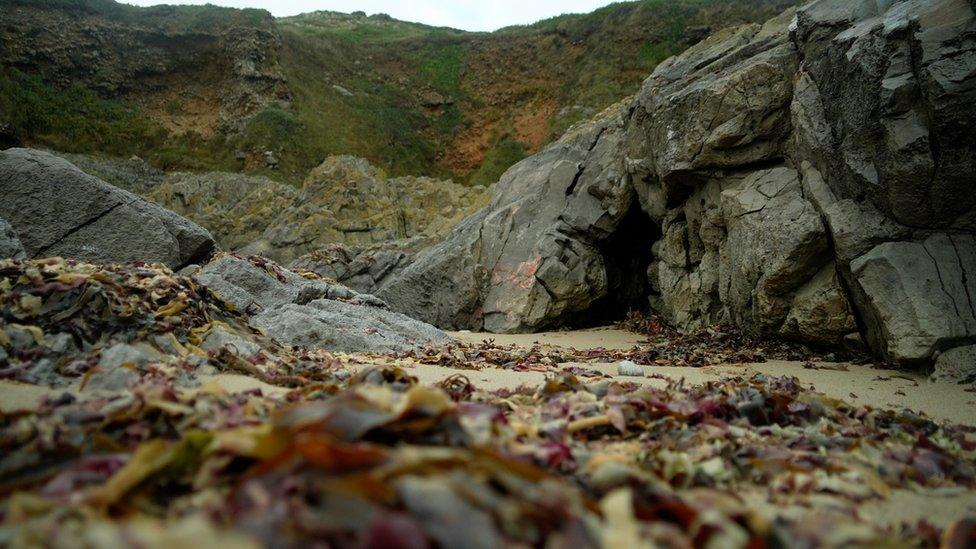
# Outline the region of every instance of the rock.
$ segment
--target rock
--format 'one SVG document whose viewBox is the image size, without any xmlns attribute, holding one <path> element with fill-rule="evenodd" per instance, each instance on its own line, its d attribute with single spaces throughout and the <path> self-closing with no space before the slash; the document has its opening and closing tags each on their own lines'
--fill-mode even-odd
<svg viewBox="0 0 976 549">
<path fill-rule="evenodd" d="M 641 366 L 631 361 L 623 361 L 618 364 L 617 371 L 619 376 L 640 377 L 644 377 L 644 372 Z"/>
<path fill-rule="evenodd" d="M 799 77 L 804 84 L 803 110 L 793 114 L 803 130 L 797 134 L 799 151 L 828 178 L 828 185 L 842 198 L 867 199 L 895 222 L 912 227 L 945 228 L 976 206 L 976 195 L 972 191 L 972 175 L 976 170 L 976 159 L 970 152 L 976 148 L 976 110 L 970 108 L 976 98 L 976 73 L 972 70 L 976 46 L 967 36 L 976 22 L 972 3 L 961 0 L 886 2 L 850 2 L 818 0 L 798 10 L 793 40 L 804 61 Z"/>
<path fill-rule="evenodd" d="M 450 342 L 450 337 L 432 326 L 412 319 L 404 315 L 380 308 L 359 306 L 333 300 L 319 299 L 304 305 L 289 304 L 277 309 L 263 312 L 253 318 L 253 324 L 270 336 L 286 344 L 321 348 L 343 352 L 383 352 L 408 350 L 429 342 L 437 344 Z"/>
<path fill-rule="evenodd" d="M 831 232 L 837 259 L 846 263 L 866 253 L 880 243 L 902 239 L 910 235 L 909 229 L 898 224 L 882 214 L 868 202 L 858 202 L 848 199 L 835 202 L 824 209 L 824 216 Z"/>
<path fill-rule="evenodd" d="M 66 161 L 44 152 L 28 149 L 10 149 L 0 153 L 0 193 L 5 197 L 0 203 L 0 215 L 14 227 L 29 257 L 63 256 L 100 263 L 144 261 L 162 263 L 175 268 L 210 257 L 215 247 L 214 240 L 206 230 L 171 212 L 86 174 Z"/>
<path fill-rule="evenodd" d="M 396 240 L 431 243 L 441 240 L 465 216 L 487 204 L 491 194 L 487 188 L 466 186 L 423 177 L 388 178 L 383 172 L 362 159 L 346 156 L 329 157 L 309 173 L 301 189 L 263 177 L 219 172 L 198 174 L 182 173 L 167 174 L 163 181 L 147 192 L 146 197 L 211 230 L 222 248 L 270 258 L 282 263 L 291 263 L 307 253 L 326 254 L 330 244 L 362 249 Z"/>
<path fill-rule="evenodd" d="M 0 259 L 25 259 L 26 253 L 16 233 L 10 225 L 4 219 L 0 218 Z"/>
<path fill-rule="evenodd" d="M 166 180 L 167 173 L 152 166 L 145 161 L 136 156 L 126 159 L 103 156 L 95 156 L 48 151 L 52 154 L 68 161 L 84 172 L 97 178 L 113 186 L 147 197 Z"/>
<path fill-rule="evenodd" d="M 896 242 L 881 244 L 851 263 L 851 269 L 859 291 L 861 308 L 868 325 L 868 339 L 871 346 L 888 360 L 901 363 L 920 363 L 931 359 L 937 351 L 964 340 L 976 340 L 976 242 L 974 235 L 952 235 L 939 233 L 921 242 Z"/>
<path fill-rule="evenodd" d="M 282 268 L 269 261 L 256 258 L 252 261 L 241 257 L 224 255 L 207 264 L 193 275 L 194 280 L 210 289 L 241 311 L 252 312 L 257 310 L 276 309 L 288 304 L 304 305 L 318 298 L 354 300 L 361 303 L 382 307 L 383 303 L 372 296 L 358 294 L 343 286 L 304 278 L 295 273 Z"/>
<path fill-rule="evenodd" d="M 351 247 L 338 244 L 331 245 L 304 255 L 290 264 L 289 268 L 297 272 L 312 272 L 324 278 L 334 280 L 360 293 L 375 294 L 390 279 L 401 272 L 414 261 L 417 252 L 431 245 L 431 241 L 423 237 L 414 237 L 409 239 L 392 241 L 365 247 Z"/>
<path fill-rule="evenodd" d="M 976 345 L 958 347 L 941 353 L 935 363 L 935 369 L 931 379 L 936 382 L 957 383 L 971 383 L 976 382 Z"/>
<path fill-rule="evenodd" d="M 722 31 L 659 65 L 634 99 L 574 128 L 558 142 L 513 167 L 501 178 L 491 204 L 459 225 L 445 241 L 419 253 L 409 265 L 387 278 L 376 292 L 395 309 L 445 327 L 509 332 L 534 330 L 601 318 L 638 296 L 683 331 L 730 321 L 749 332 L 844 348 L 864 339 L 880 357 L 907 364 L 929 364 L 937 352 L 973 340 L 971 304 L 965 289 L 975 279 L 971 247 L 976 216 L 976 159 L 976 70 L 976 46 L 968 37 L 975 20 L 972 4 L 959 0 L 848 3 L 837 0 L 818 0 L 766 22 Z"/>
<path fill-rule="evenodd" d="M 780 330 L 780 335 L 788 338 L 805 342 L 830 346 L 851 347 L 850 339 L 855 337 L 860 341 L 860 336 L 850 303 L 840 280 L 835 264 L 831 263 L 826 266 L 803 286 L 793 296 L 791 308 Z"/>
<path fill-rule="evenodd" d="M 90 377 L 85 385 L 86 390 L 120 391 L 126 389 L 140 377 L 138 369 L 154 359 L 154 355 L 158 355 L 154 349 L 145 345 L 133 345 L 118 343 L 102 351 L 98 366 L 99 370 Z"/>
<path fill-rule="evenodd" d="M 249 341 L 221 327 L 215 327 L 209 332 L 201 345 L 201 348 L 212 353 L 219 353 L 221 350 L 226 349 L 244 358 L 249 358 L 254 356 L 260 350 L 260 346 L 253 342 Z"/>
<path fill-rule="evenodd" d="M 404 350 L 420 346 L 428 342 L 443 343 L 450 341 L 448 336 L 434 327 L 388 310 L 383 301 L 371 295 L 358 293 L 338 284 L 308 279 L 261 258 L 245 258 L 224 254 L 193 275 L 195 281 L 251 316 L 251 324 L 282 343 L 349 352 L 380 352 Z M 242 355 L 253 354 L 257 349 L 247 345 L 238 345 L 224 334 L 216 330 L 211 332 L 204 344 L 205 349 L 215 351 L 228 344 L 234 344 Z"/>
<path fill-rule="evenodd" d="M 619 283 L 622 277 L 610 280 L 602 248 L 636 204 L 620 163 L 621 108 L 619 104 L 591 123 L 577 127 L 558 142 L 508 170 L 498 182 L 490 206 L 462 222 L 445 242 L 421 252 L 413 263 L 377 292 L 397 310 L 444 327 L 482 329 L 493 331 L 532 331 L 566 322 L 607 296 L 611 283 Z M 646 266 L 617 265 L 631 254 L 613 253 L 614 267 L 646 271 Z M 648 234 L 647 257 L 653 236 Z"/>
</svg>

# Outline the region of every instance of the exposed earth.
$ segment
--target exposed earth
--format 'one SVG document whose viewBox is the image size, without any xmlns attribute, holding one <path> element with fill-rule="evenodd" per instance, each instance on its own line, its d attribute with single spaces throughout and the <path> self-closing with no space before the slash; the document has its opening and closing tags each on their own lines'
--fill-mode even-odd
<svg viewBox="0 0 976 549">
<path fill-rule="evenodd" d="M 971 0 L 840 1 L 695 0 L 630 2 L 494 33 L 468 33 L 364 15 L 320 12 L 276 20 L 263 11 L 181 6 L 140 9 L 106 1 L 14 0 L 0 25 L 0 369 L 0 547 L 731 547 L 976 547 L 976 87 L 976 7 Z"/>
</svg>

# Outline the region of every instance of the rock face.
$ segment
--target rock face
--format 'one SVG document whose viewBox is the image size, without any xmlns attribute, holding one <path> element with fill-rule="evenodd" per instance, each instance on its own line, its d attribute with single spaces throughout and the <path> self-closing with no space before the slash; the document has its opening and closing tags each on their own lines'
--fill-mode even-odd
<svg viewBox="0 0 976 549">
<path fill-rule="evenodd" d="M 169 129 L 181 134 L 190 130 L 203 135 L 239 130 L 252 115 L 269 105 L 288 101 L 290 96 L 279 62 L 281 38 L 271 15 L 261 10 L 189 9 L 169 6 L 141 9 L 105 2 L 54 3 L 13 1 L 4 6 L 4 25 L 0 32 L 0 65 L 40 76 L 46 82 L 59 86 L 80 85 L 110 98 L 135 98 Z"/>
<path fill-rule="evenodd" d="M 363 159 L 347 156 L 329 157 L 308 174 L 301 189 L 293 193 L 284 208 L 274 205 L 270 221 L 256 240 L 242 248 L 242 252 L 268 256 L 287 263 L 304 254 L 333 243 L 360 246 L 417 236 L 437 239 L 446 235 L 462 218 L 488 203 L 489 192 L 483 187 L 467 187 L 450 182 L 421 177 L 387 178 L 383 172 Z"/>
<path fill-rule="evenodd" d="M 851 263 L 851 269 L 863 296 L 865 319 L 873 329 L 868 333 L 876 339 L 871 343 L 883 350 L 886 357 L 897 362 L 909 362 L 927 359 L 951 342 L 969 340 L 976 331 L 976 241 L 972 235 L 952 235 L 938 233 L 921 242 L 891 242 L 879 245 Z"/>
<path fill-rule="evenodd" d="M 289 266 L 294 270 L 312 272 L 322 277 L 334 280 L 361 293 L 374 294 L 384 285 L 412 263 L 417 253 L 431 244 L 430 239 L 422 236 L 417 236 L 404 240 L 399 240 L 363 247 L 351 247 L 338 244 L 323 247 L 297 259 Z"/>
<path fill-rule="evenodd" d="M 200 269 L 193 276 L 195 281 L 208 288 L 240 310 L 251 315 L 250 323 L 282 343 L 349 352 L 380 352 L 406 350 L 429 342 L 442 343 L 451 341 L 447 335 L 434 327 L 389 310 L 384 302 L 371 295 L 360 294 L 340 285 L 305 278 L 265 260 L 226 255 L 219 258 Z"/>
<path fill-rule="evenodd" d="M 382 283 L 376 293 L 396 309 L 441 326 L 520 332 L 594 319 L 644 301 L 686 331 L 715 323 L 734 323 L 752 332 L 836 347 L 863 339 L 880 357 L 903 364 L 929 364 L 944 351 L 976 342 L 975 292 L 976 168 L 976 23 L 972 3 L 961 0 L 862 2 L 819 0 L 767 22 L 723 31 L 658 66 L 635 98 L 574 129 L 556 143 L 512 168 L 500 179 L 491 205 L 462 222 L 446 241 L 419 254 L 411 264 Z"/>
<path fill-rule="evenodd" d="M 129 192 L 119 189 L 83 172 L 70 163 L 45 152 L 28 149 L 10 149 L 0 153 L 0 215 L 12 225 L 29 258 L 60 256 L 103 263 L 141 261 L 163 263 L 173 268 L 204 260 L 214 252 L 215 242 L 206 230 L 164 208 L 148 202 Z"/>
</svg>

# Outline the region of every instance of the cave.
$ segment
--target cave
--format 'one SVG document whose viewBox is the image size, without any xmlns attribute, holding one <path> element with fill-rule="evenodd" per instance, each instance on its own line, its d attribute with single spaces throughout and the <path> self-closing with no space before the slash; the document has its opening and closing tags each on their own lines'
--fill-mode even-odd
<svg viewBox="0 0 976 549">
<path fill-rule="evenodd" d="M 661 228 L 649 218 L 635 199 L 627 213 L 612 234 L 596 244 L 603 259 L 606 269 L 608 287 L 606 296 L 594 302 L 588 309 L 577 315 L 574 327 L 589 327 L 619 323 L 632 310 L 647 312 L 651 290 L 647 275 L 647 271 L 653 259 L 652 245 L 662 238 Z"/>
</svg>

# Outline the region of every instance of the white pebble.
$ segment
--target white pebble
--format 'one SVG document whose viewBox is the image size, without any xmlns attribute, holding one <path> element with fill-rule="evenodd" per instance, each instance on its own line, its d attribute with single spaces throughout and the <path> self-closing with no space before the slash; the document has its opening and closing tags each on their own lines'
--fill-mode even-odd
<svg viewBox="0 0 976 549">
<path fill-rule="evenodd" d="M 644 372 L 641 366 L 629 360 L 625 360 L 618 364 L 618 374 L 622 376 L 640 377 L 644 377 Z"/>
</svg>

